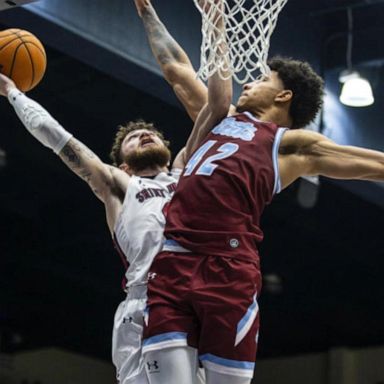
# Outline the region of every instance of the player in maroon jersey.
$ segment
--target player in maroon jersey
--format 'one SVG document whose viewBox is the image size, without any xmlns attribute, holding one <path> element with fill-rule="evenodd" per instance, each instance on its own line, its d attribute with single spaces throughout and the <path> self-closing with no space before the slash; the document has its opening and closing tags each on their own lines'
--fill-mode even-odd
<svg viewBox="0 0 384 384">
<path fill-rule="evenodd" d="M 150 295 L 145 344 L 147 369 L 151 383 L 191 383 L 190 374 L 197 359 L 196 348 L 206 369 L 208 383 L 249 383 L 252 376 L 258 333 L 258 314 L 257 297 L 261 286 L 257 246 L 262 238 L 259 219 L 265 205 L 269 203 L 275 194 L 303 175 L 322 175 L 336 178 L 353 179 L 384 180 L 384 155 L 379 152 L 353 147 L 339 146 L 318 133 L 298 129 L 313 120 L 322 103 L 323 82 L 306 63 L 278 58 L 270 61 L 271 76 L 245 85 L 244 90 L 237 103 L 237 115 L 226 118 L 217 125 L 215 121 L 227 115 L 230 107 L 231 82 L 210 80 L 208 104 L 200 114 L 196 124 L 210 134 L 188 163 L 174 198 L 170 206 L 166 230 L 167 242 L 151 269 Z M 188 77 L 193 70 L 186 62 L 184 84 L 192 83 Z M 149 0 L 135 0 L 145 4 L 148 15 Z M 181 101 L 184 90 L 179 88 L 178 94 Z M 149 25 L 150 15 L 144 23 Z M 162 28 L 163 38 L 167 31 Z M 190 85 L 196 89 L 200 85 Z"/>
</svg>

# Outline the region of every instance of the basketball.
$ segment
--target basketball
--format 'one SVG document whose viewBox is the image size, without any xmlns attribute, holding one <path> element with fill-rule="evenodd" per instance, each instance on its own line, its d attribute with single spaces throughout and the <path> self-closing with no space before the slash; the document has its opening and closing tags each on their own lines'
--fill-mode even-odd
<svg viewBox="0 0 384 384">
<path fill-rule="evenodd" d="M 43 77 L 46 67 L 46 54 L 43 45 L 34 35 L 27 31 L 18 29 L 8 29 L 0 32 L 0 72 L 13 80 L 18 88 L 23 92 L 29 91 L 39 83 Z"/>
</svg>

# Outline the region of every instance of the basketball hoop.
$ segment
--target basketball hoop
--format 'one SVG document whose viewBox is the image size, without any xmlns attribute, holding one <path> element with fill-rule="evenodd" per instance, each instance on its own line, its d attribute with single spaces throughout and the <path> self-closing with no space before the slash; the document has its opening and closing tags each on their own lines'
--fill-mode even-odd
<svg viewBox="0 0 384 384">
<path fill-rule="evenodd" d="M 221 0 L 218 6 L 218 0 L 193 0 L 196 6 L 202 15 L 202 36 L 200 68 L 198 72 L 199 77 L 206 80 L 222 66 L 223 61 L 218 46 L 222 42 L 221 35 L 215 32 L 214 17 L 219 13 L 224 20 L 225 28 L 224 34 L 228 45 L 230 66 L 228 73 L 240 84 L 253 80 L 260 74 L 267 75 L 270 71 L 267 64 L 270 38 L 276 26 L 278 15 L 288 0 Z M 211 9 L 207 12 L 202 10 Z"/>
</svg>

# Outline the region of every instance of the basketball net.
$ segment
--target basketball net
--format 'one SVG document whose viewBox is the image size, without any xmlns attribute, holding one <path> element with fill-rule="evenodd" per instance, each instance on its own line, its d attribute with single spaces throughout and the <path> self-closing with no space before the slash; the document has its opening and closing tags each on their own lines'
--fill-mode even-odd
<svg viewBox="0 0 384 384">
<path fill-rule="evenodd" d="M 198 75 L 201 79 L 206 80 L 225 64 L 219 46 L 224 38 L 228 44 L 230 67 L 226 73 L 231 76 L 240 84 L 253 80 L 260 74 L 268 75 L 270 70 L 267 64 L 270 38 L 275 28 L 279 13 L 288 0 L 193 0 L 202 15 L 202 37 L 200 67 Z M 219 14 L 224 19 L 225 30 L 221 32 L 216 30 L 214 19 Z M 220 70 L 220 75 L 224 78 Z"/>
</svg>

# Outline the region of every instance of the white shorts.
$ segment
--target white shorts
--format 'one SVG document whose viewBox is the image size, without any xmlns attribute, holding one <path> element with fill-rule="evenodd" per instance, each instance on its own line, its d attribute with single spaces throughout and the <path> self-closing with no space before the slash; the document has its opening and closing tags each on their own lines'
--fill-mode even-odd
<svg viewBox="0 0 384 384">
<path fill-rule="evenodd" d="M 126 299 L 119 304 L 115 314 L 112 341 L 112 359 L 115 366 L 117 379 L 119 384 L 149 384 L 144 366 L 144 360 L 142 356 L 142 339 L 144 316 L 144 312 L 147 302 L 147 291 L 146 286 L 136 286 L 129 289 Z M 199 369 L 197 375 L 197 384 L 205 384 L 205 377 L 203 369 Z"/>
<path fill-rule="evenodd" d="M 136 286 L 129 289 L 126 299 L 120 303 L 115 313 L 112 342 L 112 359 L 116 368 L 118 384 L 149 384 L 144 367 L 141 350 L 143 325 L 143 315 L 147 300 L 146 291 L 146 286 Z"/>
</svg>

